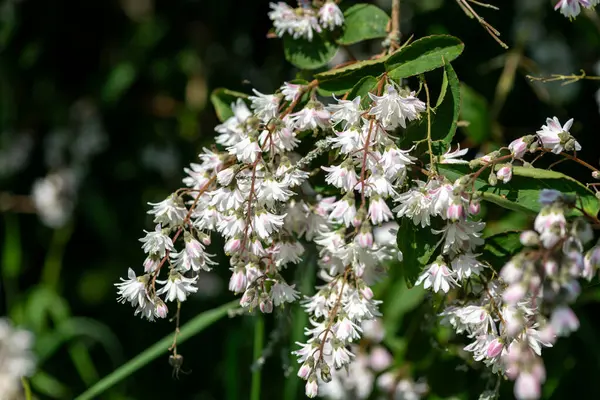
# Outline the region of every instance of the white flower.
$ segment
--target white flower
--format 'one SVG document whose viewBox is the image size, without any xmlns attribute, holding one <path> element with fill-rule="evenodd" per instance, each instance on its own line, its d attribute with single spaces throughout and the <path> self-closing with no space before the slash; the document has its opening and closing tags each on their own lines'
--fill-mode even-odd
<svg viewBox="0 0 600 400">
<path fill-rule="evenodd" d="M 399 218 L 404 217 L 411 218 L 414 224 L 423 227 L 430 225 L 430 219 L 431 213 L 430 209 L 431 205 L 431 199 L 423 190 L 424 182 L 416 182 L 420 185 L 418 189 L 411 189 L 406 192 L 401 194 L 394 199 L 394 201 L 400 204 L 396 207 L 393 210 Z"/>
<path fill-rule="evenodd" d="M 270 295 L 272 299 L 275 306 L 279 306 L 287 302 L 290 303 L 294 302 L 295 300 L 299 298 L 299 292 L 294 289 L 295 285 L 289 285 L 282 281 L 275 281 L 271 289 Z"/>
<path fill-rule="evenodd" d="M 373 225 L 377 225 L 392 219 L 393 215 L 383 198 L 379 196 L 375 196 L 369 199 L 368 217 L 369 216 Z"/>
<path fill-rule="evenodd" d="M 279 101 L 279 97 L 274 95 L 267 95 L 259 92 L 255 89 L 252 89 L 256 96 L 250 96 L 247 98 L 251 101 L 251 105 L 254 111 L 256 116 L 264 122 L 268 123 L 272 119 L 276 117 L 278 113 Z"/>
<path fill-rule="evenodd" d="M 162 232 L 161 225 L 157 224 L 154 231 L 149 232 L 145 230 L 146 234 L 145 238 L 138 239 L 143 243 L 143 247 L 144 252 L 157 255 L 161 258 L 165 256 L 167 251 L 171 251 L 174 249 L 172 241 L 170 237 Z"/>
<path fill-rule="evenodd" d="M 234 177 L 236 172 L 236 168 L 234 167 L 229 167 L 218 172 L 217 175 L 217 182 L 222 186 L 229 186 L 232 181 Z"/>
<path fill-rule="evenodd" d="M 356 173 L 353 165 L 349 163 L 344 163 L 338 166 L 330 166 L 332 167 L 322 166 L 321 168 L 328 173 L 326 177 L 326 182 L 338 188 L 342 189 L 347 192 L 352 191 L 356 185 L 358 181 L 358 177 Z"/>
<path fill-rule="evenodd" d="M 467 154 L 469 148 L 460 150 L 460 144 L 455 151 L 451 151 L 451 147 L 441 156 L 440 163 L 443 164 L 468 164 L 468 161 L 459 158 Z"/>
<path fill-rule="evenodd" d="M 333 330 L 337 339 L 343 342 L 351 342 L 355 340 L 360 339 L 360 334 L 362 331 L 362 329 L 348 318 L 343 317 L 338 320 L 333 329 Z"/>
<path fill-rule="evenodd" d="M 356 215 L 356 209 L 354 199 L 350 197 L 346 197 L 334 203 L 334 207 L 329 216 L 329 220 L 336 223 L 343 222 L 348 228 L 353 222 L 354 218 Z"/>
<path fill-rule="evenodd" d="M 31 196 L 39 217 L 43 223 L 50 227 L 55 228 L 63 226 L 69 219 L 73 211 L 75 203 L 74 201 L 75 197 L 76 181 L 73 171 L 69 170 L 62 170 L 55 173 L 52 173 L 43 178 L 37 179 L 32 186 L 32 192 Z"/>
<path fill-rule="evenodd" d="M 335 29 L 336 26 L 342 26 L 344 22 L 343 14 L 337 5 L 337 4 L 332 1 L 328 1 L 321 7 L 318 13 L 319 17 L 322 27 L 331 30 Z"/>
<path fill-rule="evenodd" d="M 567 121 L 562 127 L 557 117 L 553 117 L 553 119 L 547 118 L 546 125 L 544 125 L 536 132 L 538 137 L 539 137 L 543 148 L 550 150 L 554 153 L 557 154 L 563 151 L 568 141 L 573 140 L 573 149 L 577 151 L 581 150 L 581 147 L 578 142 L 571 138 L 569 131 L 573 123 L 573 118 Z"/>
<path fill-rule="evenodd" d="M 329 104 L 327 107 L 331 114 L 331 121 L 333 125 L 337 124 L 341 122 L 344 130 L 348 129 L 349 127 L 354 126 L 359 122 L 364 111 L 362 110 L 360 105 L 361 97 L 358 96 L 352 100 L 341 100 L 334 97 L 338 104 Z"/>
<path fill-rule="evenodd" d="M 572 332 L 579 330 L 579 321 L 572 309 L 566 306 L 562 306 L 557 308 L 552 312 L 551 319 L 550 323 L 553 330 L 558 336 L 568 336 Z"/>
<path fill-rule="evenodd" d="M 545 248 L 552 248 L 566 233 L 566 222 L 564 214 L 560 208 L 554 207 L 544 207 L 537 216 L 534 222 L 534 229 L 540 234 L 539 238 Z"/>
<path fill-rule="evenodd" d="M 438 234 L 442 233 L 444 238 L 443 252 L 444 254 L 455 253 L 462 251 L 472 251 L 478 246 L 483 244 L 484 240 L 481 238 L 485 223 L 481 222 L 466 220 L 461 220 L 448 223 L 443 229 L 439 230 L 432 229 L 433 233 Z"/>
<path fill-rule="evenodd" d="M 344 154 L 349 154 L 353 152 L 363 148 L 360 141 L 361 132 L 355 127 L 350 127 L 349 129 L 342 132 L 334 132 L 336 137 L 332 138 L 328 138 L 328 142 L 332 143 L 332 148 L 340 148 L 340 152 Z"/>
<path fill-rule="evenodd" d="M 253 227 L 255 231 L 261 239 L 265 239 L 269 238 L 272 233 L 278 231 L 283 225 L 283 221 L 286 215 L 279 215 L 273 214 L 264 210 L 261 210 L 256 213 L 253 219 Z"/>
<path fill-rule="evenodd" d="M 281 92 L 284 96 L 284 100 L 291 102 L 295 101 L 302 92 L 303 88 L 303 86 L 298 84 L 293 84 L 286 82 L 285 82 L 283 86 L 280 88 Z"/>
<path fill-rule="evenodd" d="M 400 126 L 406 129 L 406 120 L 411 121 L 419 118 L 419 114 L 426 110 L 426 105 L 415 96 L 415 92 L 411 92 L 405 96 L 399 94 L 395 84 L 386 84 L 385 93 L 381 96 L 377 96 L 371 93 L 369 95 L 373 101 L 374 105 L 369 112 L 370 116 L 374 114 L 385 130 L 393 130 Z"/>
<path fill-rule="evenodd" d="M 119 278 L 122 282 L 114 284 L 118 289 L 118 296 L 117 301 L 124 303 L 128 301 L 135 307 L 139 304 L 143 306 L 148 300 L 147 296 L 146 285 L 149 279 L 148 275 L 144 275 L 138 278 L 132 268 L 128 268 L 128 279 Z"/>
<path fill-rule="evenodd" d="M 395 144 L 387 147 L 383 153 L 379 162 L 383 168 L 385 176 L 397 184 L 401 185 L 406 174 L 405 170 L 407 166 L 413 164 L 415 158 L 409 155 L 412 149 L 406 150 L 400 150 Z"/>
<path fill-rule="evenodd" d="M 470 253 L 464 253 L 457 256 L 451 263 L 453 271 L 455 271 L 457 275 L 458 281 L 464 278 L 468 278 L 472 275 L 477 276 L 484 269 L 484 265 L 479 262 L 476 258 L 477 255 Z"/>
<path fill-rule="evenodd" d="M 269 18 L 273 21 L 274 26 L 276 30 L 276 34 L 280 37 L 286 32 L 292 35 L 297 18 L 297 17 L 294 9 L 287 4 L 283 2 L 276 3 L 270 3 L 269 5 L 272 10 L 268 14 Z"/>
<path fill-rule="evenodd" d="M 432 287 L 434 292 L 437 292 L 441 290 L 447 293 L 451 287 L 460 286 L 454 278 L 455 272 L 451 271 L 443 261 L 438 260 L 428 266 L 427 270 L 422 273 L 416 282 L 416 286 L 422 284 L 425 289 Z"/>
<path fill-rule="evenodd" d="M 238 98 L 235 103 L 231 103 L 231 109 L 234 115 L 229 118 L 223 123 L 216 126 L 215 131 L 221 134 L 214 139 L 218 143 L 224 146 L 230 146 L 236 143 L 240 140 L 240 136 L 245 130 L 244 124 L 252 114 L 243 100 Z"/>
<path fill-rule="evenodd" d="M 229 154 L 234 155 L 238 158 L 239 161 L 250 164 L 255 162 L 258 156 L 261 151 L 260 147 L 256 140 L 250 138 L 247 136 L 236 144 L 227 148 Z"/>
<path fill-rule="evenodd" d="M 596 5 L 597 5 L 598 1 L 596 0 L 559 0 L 555 6 L 555 10 L 559 10 L 566 17 L 571 19 L 576 17 L 580 12 L 582 7 L 587 8 L 591 8 Z"/>
<path fill-rule="evenodd" d="M 171 194 L 168 198 L 158 203 L 147 203 L 154 207 L 148 211 L 148 214 L 155 214 L 154 222 L 165 225 L 177 226 L 183 222 L 186 216 L 188 211 L 184 205 L 182 199 Z"/>
<path fill-rule="evenodd" d="M 487 309 L 480 306 L 470 305 L 465 307 L 459 308 L 455 311 L 455 315 L 459 318 L 462 324 L 467 325 L 470 333 L 483 334 L 496 333 L 496 327 L 492 317 Z"/>
<path fill-rule="evenodd" d="M 292 35 L 294 39 L 303 38 L 307 39 L 309 42 L 313 40 L 314 32 L 320 33 L 322 30 L 320 25 L 319 25 L 317 17 L 313 10 L 309 8 L 301 8 L 302 14 L 298 16 L 295 22 Z"/>
<path fill-rule="evenodd" d="M 159 295 L 166 293 L 166 301 L 172 301 L 177 300 L 180 302 L 186 301 L 188 295 L 197 291 L 199 289 L 195 285 L 198 276 L 191 278 L 184 277 L 182 274 L 173 269 L 171 271 L 168 279 L 163 281 L 157 280 L 156 282 L 164 286 L 156 292 Z"/>
<path fill-rule="evenodd" d="M 262 183 L 259 188 L 257 196 L 259 203 L 269 205 L 267 206 L 272 206 L 276 201 L 281 202 L 286 202 L 294 193 L 288 189 L 288 185 L 284 182 L 279 182 L 271 177 L 267 177 Z"/>
<path fill-rule="evenodd" d="M 307 106 L 295 113 L 290 115 L 290 119 L 293 123 L 293 125 L 298 131 L 310 130 L 314 130 L 318 128 L 324 129 L 329 127 L 329 123 L 330 113 L 325 109 L 324 109 L 322 104 L 318 102 L 309 102 Z"/>
<path fill-rule="evenodd" d="M 23 391 L 22 379 L 33 374 L 35 367 L 35 360 L 32 352 L 33 342 L 33 336 L 31 332 L 13 327 L 10 321 L 6 318 L 0 318 L 0 393 L 2 399 L 13 400 L 25 398 Z"/>
</svg>

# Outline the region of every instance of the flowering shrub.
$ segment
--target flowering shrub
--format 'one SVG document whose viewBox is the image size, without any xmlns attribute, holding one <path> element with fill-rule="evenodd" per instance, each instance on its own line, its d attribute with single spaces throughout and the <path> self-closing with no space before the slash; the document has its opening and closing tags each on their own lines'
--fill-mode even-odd
<svg viewBox="0 0 600 400">
<path fill-rule="evenodd" d="M 198 290 L 199 272 L 218 268 L 214 254 L 221 251 L 230 256 L 229 290 L 240 295 L 240 306 L 250 313 L 269 313 L 299 301 L 309 317 L 304 339 L 293 352 L 299 362 L 298 376 L 306 381 L 306 395 L 345 398 L 347 390 L 360 398 L 368 397 L 377 373 L 390 369 L 390 353 L 381 344 L 381 301 L 374 295 L 373 284 L 387 279 L 389 260 L 399 260 L 408 286 L 419 285 L 433 293 L 440 321 L 470 341 L 463 349 L 495 375 L 513 380 L 515 397 L 523 399 L 539 398 L 546 375 L 541 350 L 578 328 L 578 319 L 569 306 L 579 297 L 581 279 L 593 280 L 600 263 L 600 247 L 593 240 L 600 203 L 591 187 L 555 171 L 533 167 L 540 156 L 571 160 L 589 168 L 592 180 L 600 177 L 600 170 L 577 157 L 581 146 L 569 132 L 574 120 L 562 124 L 556 117 L 547 119 L 540 129 L 488 154 L 468 158 L 469 149 L 454 145 L 461 103 L 459 79 L 451 63 L 462 53 L 465 44 L 451 35 L 435 35 L 399 43 L 398 2 L 394 2 L 392 19 L 374 5 L 356 4 L 342 13 L 334 1 L 300 1 L 295 9 L 284 3 L 270 4 L 275 36 L 282 37 L 286 59 L 302 70 L 321 69 L 310 81 L 299 79 L 283 83 L 277 92 L 265 95 L 254 88 L 252 96 L 218 88 L 211 97 L 221 122 L 216 128 L 215 144 L 199 154 L 199 161 L 185 169 L 184 186 L 161 202 L 150 204 L 156 226 L 140 240 L 146 256 L 140 276 L 130 268 L 127 279 L 117 282 L 119 301 L 131 304 L 139 315 L 151 321 L 167 317 L 173 302 L 178 323 L 181 304 Z M 525 212 L 535 216 L 532 230 L 504 232 L 486 237 L 482 201 L 510 212 Z M 383 51 L 370 59 L 351 62 L 323 71 L 339 47 L 374 38 L 383 39 Z M 377 379 L 382 391 L 401 398 L 418 397 L 427 390 L 425 383 L 382 373 Z M 301 268 L 314 252 L 318 258 L 317 284 L 311 293 L 300 293 L 287 270 Z M 560 1 L 555 7 L 568 17 L 577 16 L 581 6 L 591 8 L 596 1 Z M 223 238 L 223 250 L 209 249 L 215 234 Z M 430 84 L 439 73 L 443 76 L 441 88 L 436 91 Z M 498 386 L 481 397 L 492 398 L 498 394 Z M 172 358 L 179 357 L 175 338 Z"/>
</svg>

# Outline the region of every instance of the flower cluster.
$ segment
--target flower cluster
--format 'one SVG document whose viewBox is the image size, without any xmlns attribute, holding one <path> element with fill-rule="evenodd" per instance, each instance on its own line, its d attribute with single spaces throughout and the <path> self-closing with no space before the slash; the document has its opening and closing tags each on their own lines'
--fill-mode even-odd
<svg viewBox="0 0 600 400">
<path fill-rule="evenodd" d="M 600 3 L 600 0 L 559 0 L 555 6 L 555 10 L 560 10 L 561 14 L 571 19 L 579 15 L 582 7 L 584 8 L 591 9 Z"/>
<path fill-rule="evenodd" d="M 321 167 L 327 173 L 325 181 L 340 190 L 343 196 L 322 198 L 316 206 L 314 216 L 320 220 L 314 241 L 320 249 L 319 256 L 320 276 L 327 283 L 303 303 L 314 328 L 305 330 L 309 340 L 296 352 L 302 365 L 297 375 L 307 380 L 306 393 L 310 398 L 316 395 L 319 381 L 329 382 L 332 378 L 332 371 L 347 367 L 356 356 L 347 347 L 361 338 L 362 324 L 380 315 L 378 308 L 379 301 L 374 300 L 370 287 L 381 275 L 383 262 L 392 258 L 398 250 L 388 243 L 379 243 L 374 240 L 373 229 L 392 219 L 393 215 L 387 203 L 402 187 L 413 159 L 406 151 L 398 148 L 390 133 L 398 127 L 406 127 L 406 122 L 417 119 L 426 106 L 413 93 L 399 87 L 394 82 L 381 80 L 378 94 L 370 93 L 367 100 L 359 96 L 351 100 L 340 100 L 329 106 L 333 134 L 328 140 L 332 148 L 339 150 L 339 159 L 335 164 Z"/>
<path fill-rule="evenodd" d="M 22 388 L 21 378 L 32 376 L 35 367 L 35 363 L 31 349 L 33 340 L 33 336 L 30 332 L 13 327 L 9 320 L 2 318 L 0 321 L 0 391 L 3 399 L 14 400 L 21 398 Z"/>
<path fill-rule="evenodd" d="M 284 2 L 270 3 L 271 10 L 268 15 L 273 22 L 276 35 L 281 37 L 285 34 L 291 35 L 294 39 L 303 38 L 311 42 L 315 34 L 319 34 L 324 30 L 333 30 L 343 25 L 344 21 L 344 17 L 340 9 L 334 1 L 328 0 L 318 8 L 314 8 L 309 1 L 299 1 L 300 7 L 294 9 Z"/>
<path fill-rule="evenodd" d="M 381 344 L 384 337 L 384 329 L 380 318 L 363 322 L 361 327 L 363 336 L 360 343 L 352 344 L 349 348 L 352 353 L 356 355 L 354 361 L 349 365 L 347 370 L 332 371 L 332 380 L 326 383 L 321 381 L 320 396 L 333 400 L 341 400 L 350 398 L 362 400 L 370 398 L 375 386 L 382 395 L 381 399 L 390 398 L 418 400 L 428 391 L 427 383 L 421 381 L 415 382 L 404 374 L 398 371 L 392 370 L 393 358 L 389 351 Z"/>
</svg>

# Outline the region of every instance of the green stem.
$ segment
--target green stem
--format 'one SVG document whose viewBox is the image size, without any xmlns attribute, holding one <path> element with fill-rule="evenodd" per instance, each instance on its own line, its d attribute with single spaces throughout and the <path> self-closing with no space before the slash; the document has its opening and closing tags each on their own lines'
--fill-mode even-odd
<svg viewBox="0 0 600 400">
<path fill-rule="evenodd" d="M 430 96 L 428 86 L 423 77 L 423 83 L 425 90 L 426 94 L 427 106 L 427 138 L 428 148 L 430 159 L 430 166 L 431 170 L 434 174 L 438 174 L 437 173 L 434 156 L 432 147 L 431 126 L 431 113 Z"/>
<path fill-rule="evenodd" d="M 256 317 L 254 332 L 254 343 L 253 356 L 255 367 L 252 372 L 251 395 L 251 400 L 260 400 L 261 380 L 262 364 L 257 361 L 261 357 L 264 346 L 264 317 L 261 312 Z"/>
<path fill-rule="evenodd" d="M 24 392 L 25 398 L 27 400 L 32 400 L 32 393 L 31 388 L 29 382 L 26 377 L 22 377 L 21 380 Z"/>
<path fill-rule="evenodd" d="M 54 231 L 47 256 L 46 256 L 43 268 L 41 281 L 53 290 L 58 290 L 58 286 L 60 279 L 60 275 L 62 267 L 62 260 L 66 246 L 71 237 L 73 230 L 72 222 Z"/>
</svg>

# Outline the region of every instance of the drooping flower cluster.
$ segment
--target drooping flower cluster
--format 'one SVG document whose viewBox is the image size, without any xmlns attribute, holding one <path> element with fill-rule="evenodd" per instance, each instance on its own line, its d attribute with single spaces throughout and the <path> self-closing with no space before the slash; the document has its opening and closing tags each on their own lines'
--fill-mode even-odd
<svg viewBox="0 0 600 400">
<path fill-rule="evenodd" d="M 343 25 L 344 21 L 344 17 L 340 9 L 334 1 L 328 0 L 323 5 L 318 8 L 313 7 L 310 1 L 299 1 L 300 7 L 294 9 L 284 2 L 270 3 L 271 10 L 268 15 L 273 22 L 276 35 L 280 37 L 286 34 L 291 35 L 294 39 L 303 38 L 311 42 L 315 34 L 319 34 L 324 30 L 333 30 Z"/>
<path fill-rule="evenodd" d="M 379 85 L 384 93 L 370 95 L 365 107 L 360 96 L 350 100 L 340 100 L 329 106 L 334 135 L 327 140 L 333 149 L 339 149 L 340 156 L 337 164 L 321 167 L 326 173 L 325 181 L 340 190 L 344 196 L 322 198 L 315 209 L 315 217 L 321 220 L 314 240 L 320 249 L 319 256 L 320 276 L 327 283 L 303 303 L 309 315 L 312 328 L 305 331 L 309 341 L 300 344 L 301 349 L 296 351 L 302 364 L 298 375 L 307 380 L 306 392 L 309 397 L 316 395 L 319 381 L 329 382 L 332 378 L 332 371 L 347 367 L 355 356 L 347 347 L 361 338 L 362 324 L 380 315 L 378 305 L 369 286 L 381 275 L 383 262 L 392 258 L 397 250 L 388 244 L 374 242 L 373 228 L 392 219 L 393 215 L 387 203 L 401 188 L 413 159 L 408 152 L 397 147 L 390 133 L 399 126 L 405 127 L 407 121 L 416 120 L 425 108 L 425 104 L 415 97 L 415 93 L 399 88 L 395 83 L 382 80 Z"/>
<path fill-rule="evenodd" d="M 7 318 L 0 318 L 0 392 L 2 395 L 2 399 L 13 400 L 20 399 L 22 395 L 22 378 L 31 376 L 34 372 L 35 362 L 31 350 L 33 343 L 33 335 L 28 331 L 15 328 Z"/>
<path fill-rule="evenodd" d="M 303 304 L 310 316 L 311 328 L 306 331 L 309 338 L 296 353 L 302 365 L 299 375 L 307 380 L 307 395 L 317 395 L 318 379 L 329 381 L 332 371 L 348 366 L 354 356 L 347 346 L 361 338 L 361 324 L 380 315 L 370 287 L 381 274 L 383 262 L 396 256 L 395 241 L 376 233 L 394 217 L 386 201 L 399 194 L 414 158 L 397 146 L 390 132 L 417 118 L 426 107 L 414 94 L 383 77 L 376 92 L 365 99 L 339 100 L 326 107 L 312 95 L 302 106 L 298 106 L 302 94 L 314 91 L 311 85 L 286 84 L 275 94 L 268 95 L 257 92 L 249 98 L 251 109 L 241 99 L 232 105 L 233 116 L 215 128 L 219 134 L 215 140 L 221 149 L 204 150 L 198 164 L 191 164 L 183 181 L 187 187 L 179 190 L 160 203 L 151 204 L 156 228 L 141 239 L 146 257 L 143 274 L 138 276 L 130 269 L 128 279 L 117 284 L 120 302 L 131 302 L 137 313 L 150 320 L 166 317 L 168 310 L 165 302 L 182 302 L 197 289 L 198 270 L 209 270 L 214 264 L 213 255 L 205 252 L 214 231 L 225 239 L 224 252 L 229 255 L 232 273 L 228 289 L 242 295 L 240 302 L 242 307 L 268 313 L 275 308 L 300 298 L 293 285 L 287 283 L 280 272 L 289 264 L 296 264 L 304 257 L 306 242 L 313 242 L 319 249 L 320 278 L 325 282 L 312 297 L 304 299 Z M 325 181 L 342 192 L 340 197 L 315 195 L 302 168 L 329 148 L 338 149 L 340 157 L 333 165 L 321 167 L 326 172 Z M 299 134 L 306 131 L 324 132 L 328 137 L 303 158 L 295 152 L 299 142 Z"/>
<path fill-rule="evenodd" d="M 600 0 L 559 0 L 555 6 L 555 10 L 560 10 L 561 14 L 568 18 L 573 19 L 580 14 L 582 8 L 592 9 L 593 8 L 600 3 Z"/>
</svg>

